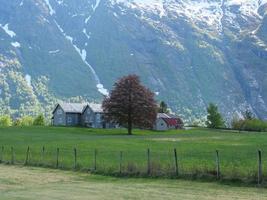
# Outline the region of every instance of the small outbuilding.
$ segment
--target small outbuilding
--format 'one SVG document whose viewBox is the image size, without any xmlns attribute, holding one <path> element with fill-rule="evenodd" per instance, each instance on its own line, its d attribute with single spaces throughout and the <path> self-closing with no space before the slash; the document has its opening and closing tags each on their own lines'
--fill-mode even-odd
<svg viewBox="0 0 267 200">
<path fill-rule="evenodd" d="M 182 129 L 184 125 L 182 119 L 175 115 L 171 114 L 162 113 L 158 113 L 157 116 L 156 122 L 154 126 L 154 130 L 163 131 L 177 129 Z"/>
</svg>

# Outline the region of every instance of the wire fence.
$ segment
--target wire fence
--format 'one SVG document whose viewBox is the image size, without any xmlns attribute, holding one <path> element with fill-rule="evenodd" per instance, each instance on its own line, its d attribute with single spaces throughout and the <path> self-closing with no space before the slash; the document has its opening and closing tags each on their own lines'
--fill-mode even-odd
<svg viewBox="0 0 267 200">
<path fill-rule="evenodd" d="M 223 180 L 237 180 L 261 184 L 267 182 L 267 172 L 264 167 L 267 166 L 267 159 L 262 151 L 248 152 L 241 152 L 213 151 L 191 152 L 187 151 L 185 152 L 174 149 L 163 151 L 149 149 L 132 151 L 113 151 L 101 149 L 79 149 L 59 148 L 33 147 L 35 148 L 28 147 L 24 149 L 5 146 L 0 147 L 0 163 L 36 166 L 41 166 L 45 167 L 72 170 L 88 171 L 94 173 L 109 175 L 126 176 L 136 176 L 167 177 L 171 178 L 184 177 L 206 177 Z"/>
</svg>

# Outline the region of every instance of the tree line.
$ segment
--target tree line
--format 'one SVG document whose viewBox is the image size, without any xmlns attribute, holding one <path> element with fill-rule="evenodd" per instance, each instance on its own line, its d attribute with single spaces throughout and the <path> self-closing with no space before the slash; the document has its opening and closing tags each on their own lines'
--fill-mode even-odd
<svg viewBox="0 0 267 200">
<path fill-rule="evenodd" d="M 231 129 L 242 131 L 267 131 L 267 122 L 256 118 L 252 112 L 248 109 L 246 109 L 242 114 L 242 116 L 234 116 L 231 122 Z M 207 117 L 206 126 L 209 128 L 226 128 L 226 126 L 225 122 L 216 105 L 212 103 L 210 103 L 207 109 L 207 113 L 208 113 Z"/>
<path fill-rule="evenodd" d="M 158 105 L 155 99 L 155 94 L 143 85 L 141 83 L 140 78 L 136 75 L 129 75 L 121 78 L 115 83 L 109 95 L 105 97 L 102 103 L 103 110 L 105 114 L 104 117 L 106 121 L 117 124 L 127 128 L 129 136 L 134 128 L 148 129 L 152 129 L 155 123 L 157 117 L 157 113 L 169 113 L 170 111 L 166 103 L 163 101 Z M 231 123 L 231 128 L 236 130 L 261 131 L 267 131 L 267 123 L 254 117 L 251 111 L 246 110 L 241 118 L 234 117 Z M 4 116 L 0 117 L 0 126 L 9 126 L 13 125 L 18 126 L 43 126 L 46 124 L 44 115 L 40 115 L 34 118 L 30 116 L 25 116 L 13 121 L 10 116 Z M 207 118 L 205 124 L 207 128 L 226 128 L 226 124 L 216 104 L 210 103 L 207 108 Z"/>
<path fill-rule="evenodd" d="M 132 134 L 133 127 L 142 128 L 146 128 L 151 129 L 154 124 L 156 119 L 157 113 L 169 113 L 170 111 L 167 105 L 164 101 L 160 102 L 159 107 L 154 98 L 154 93 L 147 88 L 141 84 L 139 77 L 135 75 L 130 75 L 124 77 L 120 79 L 115 83 L 110 95 L 106 97 L 103 103 L 104 112 L 106 113 L 106 120 L 111 122 L 120 124 L 128 128 L 128 134 Z M 207 108 L 207 118 L 205 123 L 206 127 L 215 129 L 222 128 L 230 128 L 238 130 L 259 131 L 267 131 L 267 122 L 261 121 L 263 120 L 256 119 L 251 111 L 247 110 L 244 112 L 242 117 L 238 118 L 233 118 L 231 125 L 231 127 L 227 127 L 225 122 L 218 108 L 215 104 L 210 103 Z"/>
</svg>

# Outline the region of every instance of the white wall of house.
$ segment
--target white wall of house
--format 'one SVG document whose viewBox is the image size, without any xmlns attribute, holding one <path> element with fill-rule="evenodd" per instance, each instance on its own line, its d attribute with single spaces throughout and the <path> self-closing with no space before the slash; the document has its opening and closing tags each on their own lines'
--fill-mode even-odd
<svg viewBox="0 0 267 200">
<path fill-rule="evenodd" d="M 164 131 L 169 129 L 167 124 L 162 118 L 158 118 L 156 121 L 155 128 L 153 129 L 160 131 Z"/>
</svg>

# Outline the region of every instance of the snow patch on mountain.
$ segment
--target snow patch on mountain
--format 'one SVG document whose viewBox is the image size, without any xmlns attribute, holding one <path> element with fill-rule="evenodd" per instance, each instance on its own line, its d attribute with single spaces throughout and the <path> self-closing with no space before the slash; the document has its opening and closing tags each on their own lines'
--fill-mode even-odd
<svg viewBox="0 0 267 200">
<path fill-rule="evenodd" d="M 26 82 L 28 86 L 28 87 L 32 88 L 31 81 L 32 78 L 31 77 L 29 74 L 26 74 L 25 77 Z"/>
<path fill-rule="evenodd" d="M 19 5 L 19 6 L 23 6 L 24 4 L 24 0 L 21 0 L 20 4 Z"/>
<path fill-rule="evenodd" d="M 49 10 L 50 15 L 54 15 L 56 13 L 54 9 L 52 7 L 49 0 L 44 0 L 44 1 L 46 4 Z"/>
<path fill-rule="evenodd" d="M 61 51 L 58 49 L 57 50 L 53 50 L 49 51 L 49 54 L 55 54 Z"/>
<path fill-rule="evenodd" d="M 205 24 L 211 29 L 221 33 L 223 29 L 223 25 L 222 20 L 225 15 L 229 23 L 234 25 L 236 28 L 240 28 L 239 22 L 236 20 L 236 16 L 233 12 L 233 6 L 241 13 L 243 17 L 251 17 L 262 18 L 258 13 L 258 8 L 267 3 L 267 0 L 110 0 L 112 5 L 118 4 L 129 9 L 141 11 L 142 19 L 151 19 L 151 14 L 158 16 L 161 18 L 170 14 L 175 17 L 186 17 L 191 21 L 197 24 Z"/>
<path fill-rule="evenodd" d="M 0 25 L 0 29 L 1 27 L 6 33 L 7 34 L 12 38 L 16 36 L 16 33 L 13 31 L 9 29 L 9 24 L 5 24 L 4 27 L 1 23 Z"/>
<path fill-rule="evenodd" d="M 263 5 L 267 3 L 267 0 L 257 0 L 259 1 L 255 0 L 227 0 L 225 3 L 230 6 L 230 5 L 234 5 L 247 6 L 256 5 L 254 6 L 259 6 Z"/>
<path fill-rule="evenodd" d="M 90 36 L 87 32 L 85 28 L 84 27 L 83 32 L 89 41 L 90 37 Z"/>
<path fill-rule="evenodd" d="M 101 1 L 102 0 L 96 0 L 96 4 L 92 7 L 94 12 L 96 12 L 94 11 L 98 8 Z"/>
<path fill-rule="evenodd" d="M 60 5 L 64 3 L 64 0 L 57 0 L 56 2 Z"/>
<path fill-rule="evenodd" d="M 22 45 L 18 42 L 12 42 L 11 45 L 16 48 L 20 48 L 21 46 Z"/>
<path fill-rule="evenodd" d="M 94 13 L 99 6 L 101 1 L 102 0 L 96 0 L 96 1 L 95 5 L 92 5 L 93 13 Z M 85 23 L 87 24 L 91 18 L 92 14 L 91 14 L 85 19 Z"/>
<path fill-rule="evenodd" d="M 87 53 L 85 49 L 80 49 L 76 44 L 75 46 L 74 41 L 72 37 L 67 35 L 58 23 L 55 21 L 56 26 L 57 26 L 60 31 L 65 37 L 68 41 L 69 40 L 74 48 L 80 56 L 84 63 L 88 66 L 92 73 L 94 77 L 96 82 L 96 86 L 99 92 L 104 95 L 106 96 L 110 94 L 109 93 L 107 89 L 105 89 L 98 76 L 94 68 L 90 65 L 86 59 L 87 57 Z"/>
<path fill-rule="evenodd" d="M 152 12 L 157 15 L 161 18 L 166 15 L 166 12 L 164 6 L 164 1 L 162 0 L 111 0 L 111 4 L 113 5 L 118 4 L 123 4 L 123 5 L 132 9 L 135 9 L 148 11 Z"/>
</svg>

